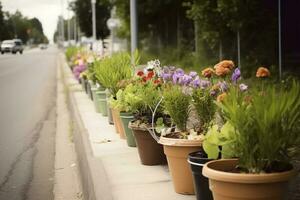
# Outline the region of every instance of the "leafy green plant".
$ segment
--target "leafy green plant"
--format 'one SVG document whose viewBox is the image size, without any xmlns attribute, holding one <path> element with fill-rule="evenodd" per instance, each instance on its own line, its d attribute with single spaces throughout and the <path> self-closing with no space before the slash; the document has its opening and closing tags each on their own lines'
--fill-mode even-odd
<svg viewBox="0 0 300 200">
<path fill-rule="evenodd" d="M 216 104 L 214 103 L 214 99 L 212 95 L 211 96 L 210 91 L 211 90 L 207 89 L 198 88 L 193 90 L 192 99 L 193 97 L 193 104 L 195 108 L 199 118 L 201 122 L 202 130 L 203 133 L 206 133 L 213 119 L 216 112 Z"/>
<path fill-rule="evenodd" d="M 163 93 L 164 101 L 164 106 L 165 110 L 170 116 L 172 120 L 181 131 L 187 131 L 187 122 L 189 117 L 190 109 L 191 96 L 187 94 L 185 94 L 180 86 L 174 85 L 167 87 L 166 87 Z"/>
<path fill-rule="evenodd" d="M 236 149 L 234 145 L 235 139 L 234 131 L 234 127 L 228 122 L 227 122 L 219 129 L 218 125 L 214 125 L 210 127 L 209 128 L 205 136 L 203 143 L 203 148 L 206 153 L 210 159 L 218 159 L 220 154 L 222 158 L 231 158 L 236 156 Z"/>
<path fill-rule="evenodd" d="M 122 80 L 131 78 L 133 74 L 133 70 L 131 66 L 131 59 L 129 54 L 125 53 L 117 53 L 119 54 L 115 54 L 111 57 L 107 57 L 101 60 L 97 61 L 95 61 L 94 66 L 97 80 L 98 80 L 100 84 L 109 89 L 113 97 L 117 97 L 116 96 L 117 93 L 120 88 L 117 84 Z"/>
<path fill-rule="evenodd" d="M 67 59 L 67 61 L 71 61 L 71 58 L 75 56 L 81 49 L 77 47 L 68 47 L 66 50 L 65 54 Z"/>
<path fill-rule="evenodd" d="M 233 134 L 235 139 L 234 143 L 239 161 L 239 167 L 249 173 L 258 173 L 265 172 L 282 171 L 286 170 L 288 165 L 295 154 L 300 152 L 300 100 L 300 90 L 299 83 L 294 82 L 291 87 L 287 89 L 281 86 L 272 85 L 267 87 L 265 86 L 263 90 L 259 89 L 253 90 L 251 94 L 241 93 L 236 89 L 231 90 L 223 103 L 218 103 L 218 105 L 223 111 L 225 119 L 235 128 Z"/>
</svg>

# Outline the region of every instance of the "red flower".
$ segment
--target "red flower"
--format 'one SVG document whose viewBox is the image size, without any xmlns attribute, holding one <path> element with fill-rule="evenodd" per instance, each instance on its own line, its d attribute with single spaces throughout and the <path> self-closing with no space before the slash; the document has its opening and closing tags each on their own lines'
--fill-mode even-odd
<svg viewBox="0 0 300 200">
<path fill-rule="evenodd" d="M 143 76 L 142 78 L 143 82 L 146 82 L 148 80 L 146 76 Z"/>
<path fill-rule="evenodd" d="M 157 85 L 161 83 L 162 82 L 158 79 L 157 79 L 152 82 L 155 82 L 153 83 Z"/>
<path fill-rule="evenodd" d="M 154 75 L 154 73 L 155 72 L 152 71 L 148 72 L 147 77 L 147 79 L 151 79 Z"/>
<path fill-rule="evenodd" d="M 137 74 L 138 76 L 142 77 L 144 74 L 144 72 L 142 71 L 138 71 Z"/>
</svg>

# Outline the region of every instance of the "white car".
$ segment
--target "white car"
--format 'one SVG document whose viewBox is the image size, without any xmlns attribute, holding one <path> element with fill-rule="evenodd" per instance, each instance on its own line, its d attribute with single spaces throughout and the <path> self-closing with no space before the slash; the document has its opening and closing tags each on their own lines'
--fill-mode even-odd
<svg viewBox="0 0 300 200">
<path fill-rule="evenodd" d="M 3 54 L 9 52 L 14 54 L 18 52 L 21 54 L 23 53 L 23 45 L 21 40 L 19 39 L 15 39 L 13 40 L 4 40 L 1 45 L 1 54 Z"/>
</svg>

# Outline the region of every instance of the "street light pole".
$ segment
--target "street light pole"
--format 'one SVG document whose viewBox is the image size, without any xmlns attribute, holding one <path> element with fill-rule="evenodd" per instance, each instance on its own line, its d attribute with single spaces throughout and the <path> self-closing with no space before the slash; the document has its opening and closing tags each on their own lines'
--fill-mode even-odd
<svg viewBox="0 0 300 200">
<path fill-rule="evenodd" d="M 93 41 L 96 41 L 96 7 L 95 9 L 96 4 L 96 0 L 91 0 L 92 6 L 92 27 L 93 31 L 92 29 L 93 35 Z"/>
<path fill-rule="evenodd" d="M 281 0 L 278 0 L 278 50 L 279 58 L 278 62 L 279 68 L 279 77 L 281 81 L 282 75 L 282 51 L 281 36 Z"/>
<path fill-rule="evenodd" d="M 130 18 L 131 36 L 131 58 L 132 64 L 134 61 L 134 53 L 137 48 L 137 16 L 136 4 L 136 0 L 130 0 Z"/>
<path fill-rule="evenodd" d="M 70 45 L 71 35 L 71 26 L 70 22 L 71 24 L 70 13 L 69 7 L 67 12 L 68 16 L 68 25 L 67 23 L 68 27 L 68 45 Z M 69 1 L 67 1 L 68 7 L 69 5 Z"/>
</svg>

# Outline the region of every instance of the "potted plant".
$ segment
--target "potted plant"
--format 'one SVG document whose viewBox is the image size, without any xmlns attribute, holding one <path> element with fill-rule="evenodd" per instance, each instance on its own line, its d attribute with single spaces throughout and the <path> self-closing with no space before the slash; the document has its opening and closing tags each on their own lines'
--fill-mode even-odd
<svg viewBox="0 0 300 200">
<path fill-rule="evenodd" d="M 158 60 L 148 61 L 146 68 L 142 71 L 138 71 L 136 74 L 136 78 L 134 83 L 132 83 L 126 87 L 126 95 L 125 99 L 131 107 L 134 117 L 133 121 L 128 125 L 132 130 L 135 137 L 139 155 L 142 165 L 158 165 L 166 163 L 166 158 L 164 154 L 162 145 L 157 143 L 158 137 L 152 129 L 152 122 L 155 123 L 157 122 L 157 118 L 161 117 L 162 112 L 161 106 L 156 107 L 161 98 L 161 81 L 158 75 L 158 70 L 160 63 Z M 152 117 L 155 109 L 156 108 L 157 117 L 152 121 Z"/>
<path fill-rule="evenodd" d="M 129 122 L 134 119 L 133 118 L 132 110 L 130 105 L 126 100 L 126 95 L 129 94 L 130 94 L 130 86 L 128 86 L 123 89 L 119 89 L 119 90 L 116 95 L 116 99 L 112 98 L 110 100 L 110 104 L 113 109 L 121 111 L 120 112 L 120 116 L 122 129 L 124 130 L 125 135 L 122 135 L 122 131 L 120 134 L 121 139 L 122 138 L 126 138 L 128 146 L 132 147 L 136 147 L 136 145 L 134 137 L 131 129 L 128 128 Z M 122 83 L 126 82 L 125 80 L 120 82 L 122 82 Z"/>
<path fill-rule="evenodd" d="M 208 177 L 213 196 L 215 200 L 235 199 L 237 200 L 252 199 L 270 199 L 278 200 L 285 199 L 285 193 L 287 182 L 297 174 L 290 163 L 294 155 L 299 152 L 300 136 L 299 134 L 300 128 L 299 124 L 300 120 L 300 88 L 299 84 L 295 82 L 288 87 L 280 85 L 265 85 L 262 79 L 262 83 L 258 88 L 254 88 L 246 92 L 241 92 L 239 87 L 231 89 L 221 103 L 217 104 L 222 110 L 224 117 L 233 128 L 225 134 L 231 139 L 231 145 L 227 148 L 227 152 L 235 152 L 237 159 L 227 159 L 217 160 L 206 163 L 203 169 L 204 176 Z M 263 79 L 271 73 L 265 68 L 259 68 L 256 75 Z"/>
<path fill-rule="evenodd" d="M 119 89 L 118 82 L 122 80 L 131 78 L 133 74 L 133 69 L 131 65 L 131 60 L 130 56 L 126 53 L 118 53 L 110 57 L 106 57 L 100 60 L 95 62 L 95 70 L 97 79 L 101 85 L 102 85 L 109 90 L 109 94 L 113 97 L 112 98 L 116 99 L 116 94 L 120 88 Z M 119 111 L 115 110 L 112 110 L 113 118 L 117 133 L 121 131 L 121 123 L 119 115 Z"/>
</svg>

